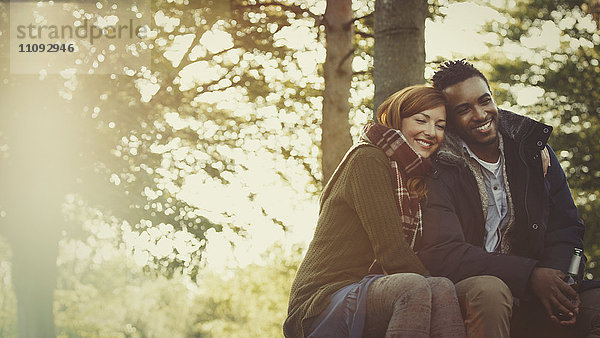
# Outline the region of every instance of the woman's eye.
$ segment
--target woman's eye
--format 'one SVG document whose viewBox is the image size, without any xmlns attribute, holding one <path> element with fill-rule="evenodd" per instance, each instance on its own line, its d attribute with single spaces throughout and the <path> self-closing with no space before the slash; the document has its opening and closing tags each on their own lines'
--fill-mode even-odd
<svg viewBox="0 0 600 338">
<path fill-rule="evenodd" d="M 436 125 L 436 127 L 440 130 L 445 130 L 446 126 L 444 125 Z"/>
<path fill-rule="evenodd" d="M 425 123 L 425 120 L 421 119 L 416 119 L 417 122 L 421 123 Z"/>
</svg>

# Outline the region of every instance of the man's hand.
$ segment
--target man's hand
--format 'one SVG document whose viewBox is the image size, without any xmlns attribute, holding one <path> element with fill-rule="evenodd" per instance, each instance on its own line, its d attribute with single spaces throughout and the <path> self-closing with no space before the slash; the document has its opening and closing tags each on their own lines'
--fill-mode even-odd
<svg viewBox="0 0 600 338">
<path fill-rule="evenodd" d="M 562 320 L 558 319 L 556 315 L 553 315 L 550 317 L 552 321 L 563 326 L 570 326 L 575 325 L 576 321 L 576 318 L 579 311 L 578 309 L 581 303 L 579 297 L 577 296 L 575 300 L 572 303 L 576 306 L 576 310 L 575 310 L 573 315 L 570 319 L 566 320 Z"/>
<path fill-rule="evenodd" d="M 580 302 L 577 293 L 573 288 L 563 281 L 564 275 L 560 270 L 539 267 L 533 269 L 530 279 L 530 284 L 533 291 L 540 301 L 551 320 L 559 324 L 567 326 L 575 324 L 576 316 Z M 559 312 L 566 314 L 570 319 L 561 322 L 554 314 Z M 572 298 L 575 302 L 571 302 Z"/>
</svg>

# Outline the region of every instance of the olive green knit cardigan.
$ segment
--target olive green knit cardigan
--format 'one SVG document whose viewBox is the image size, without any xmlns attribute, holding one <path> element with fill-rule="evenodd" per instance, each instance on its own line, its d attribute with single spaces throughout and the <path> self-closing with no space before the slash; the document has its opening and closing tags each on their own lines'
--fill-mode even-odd
<svg viewBox="0 0 600 338">
<path fill-rule="evenodd" d="M 318 315 L 328 305 L 331 294 L 347 285 L 358 282 L 366 275 L 369 267 L 375 257 L 387 273 L 411 272 L 426 275 L 427 271 L 404 239 L 399 212 L 394 197 L 392 177 L 389 160 L 383 151 L 372 145 L 361 145 L 350 149 L 325 187 L 321 197 L 319 217 L 314 236 L 305 257 L 298 270 L 290 292 L 288 315 L 283 327 L 285 337 L 303 337 L 308 328 L 305 320 Z"/>
</svg>

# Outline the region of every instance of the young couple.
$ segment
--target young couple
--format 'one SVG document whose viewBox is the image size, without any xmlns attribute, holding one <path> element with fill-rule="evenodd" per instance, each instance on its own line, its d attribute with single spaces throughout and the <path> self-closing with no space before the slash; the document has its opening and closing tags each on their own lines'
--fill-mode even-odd
<svg viewBox="0 0 600 338">
<path fill-rule="evenodd" d="M 582 282 L 579 295 L 562 280 L 574 247 L 582 248 L 584 227 L 579 219 L 563 172 L 554 153 L 546 144 L 552 128 L 528 118 L 498 109 L 494 101 L 486 78 L 469 63 L 459 60 L 444 63 L 433 77 L 434 87 L 415 86 L 404 89 L 391 96 L 377 109 L 379 124 L 369 123 L 363 128 L 360 142 L 350 149 L 325 187 L 321 197 L 319 218 L 315 234 L 292 286 L 284 333 L 286 337 L 505 337 L 577 336 L 600 337 L 600 289 Z"/>
</svg>

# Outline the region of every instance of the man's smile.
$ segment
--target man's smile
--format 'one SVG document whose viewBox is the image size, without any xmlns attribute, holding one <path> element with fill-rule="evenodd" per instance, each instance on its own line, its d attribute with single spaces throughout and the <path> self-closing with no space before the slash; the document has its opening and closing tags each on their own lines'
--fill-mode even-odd
<svg viewBox="0 0 600 338">
<path fill-rule="evenodd" d="M 488 121 L 481 125 L 473 128 L 475 130 L 482 133 L 485 133 L 491 130 L 493 119 L 489 119 Z"/>
</svg>

